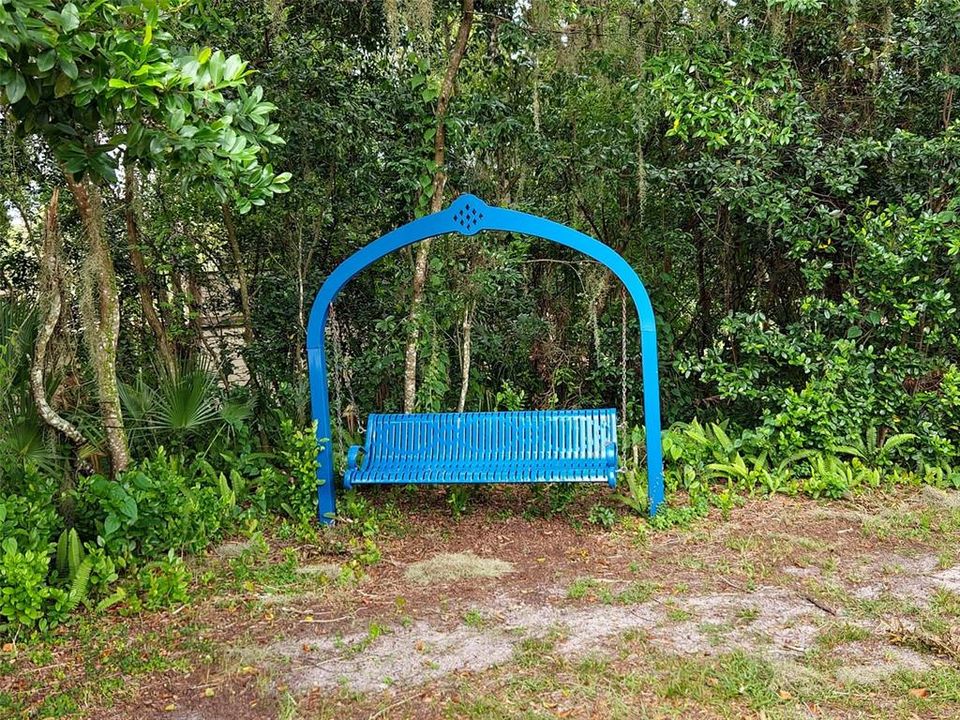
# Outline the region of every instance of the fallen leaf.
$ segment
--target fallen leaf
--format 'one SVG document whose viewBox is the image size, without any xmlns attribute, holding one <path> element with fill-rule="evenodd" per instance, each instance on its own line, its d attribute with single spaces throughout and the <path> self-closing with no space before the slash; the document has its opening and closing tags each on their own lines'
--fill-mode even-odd
<svg viewBox="0 0 960 720">
<path fill-rule="evenodd" d="M 202 694 L 206 697 L 213 697 L 215 694 L 215 690 L 212 688 L 206 688 Z"/>
<path fill-rule="evenodd" d="M 789 692 L 782 689 L 778 691 L 779 697 L 783 700 L 789 700 L 793 699 L 793 695 Z"/>
<path fill-rule="evenodd" d="M 914 688 L 909 690 L 909 694 L 914 697 L 919 698 L 926 698 L 929 694 L 929 690 L 926 688 Z"/>
<path fill-rule="evenodd" d="M 2 650 L 5 653 L 10 653 L 14 652 L 15 648 L 15 643 L 3 643 Z"/>
<path fill-rule="evenodd" d="M 164 711 L 169 712 L 175 711 L 177 707 L 175 703 L 169 703 L 164 707 Z"/>
<path fill-rule="evenodd" d="M 240 673 L 245 675 L 249 675 L 256 674 L 257 670 L 254 666 L 248 666 L 242 666 L 240 669 Z"/>
</svg>

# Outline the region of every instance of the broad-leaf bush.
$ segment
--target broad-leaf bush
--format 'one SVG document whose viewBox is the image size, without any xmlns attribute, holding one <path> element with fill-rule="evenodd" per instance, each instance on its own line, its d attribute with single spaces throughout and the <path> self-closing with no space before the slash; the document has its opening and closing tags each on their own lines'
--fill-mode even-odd
<svg viewBox="0 0 960 720">
<path fill-rule="evenodd" d="M 310 522 L 316 513 L 316 467 L 314 431 L 285 419 L 280 422 L 277 452 L 255 452 L 245 445 L 249 432 L 240 428 L 233 438 L 235 455 L 224 448 L 222 469 L 204 458 L 187 459 L 160 447 L 113 480 L 99 473 L 79 478 L 65 495 L 57 482 L 14 459 L 0 486 L 0 633 L 19 634 L 24 630 L 45 631 L 64 621 L 81 602 L 102 609 L 121 603 L 131 608 L 155 609 L 187 601 L 190 575 L 180 555 L 198 552 L 225 535 L 268 513 L 281 513 L 301 522 Z M 57 506 L 58 498 L 69 505 L 73 524 L 67 529 Z"/>
</svg>

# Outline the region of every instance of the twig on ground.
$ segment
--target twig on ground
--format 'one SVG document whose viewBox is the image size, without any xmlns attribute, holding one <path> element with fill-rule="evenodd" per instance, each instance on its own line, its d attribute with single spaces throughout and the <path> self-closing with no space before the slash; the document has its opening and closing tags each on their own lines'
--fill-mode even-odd
<svg viewBox="0 0 960 720">
<path fill-rule="evenodd" d="M 719 576 L 719 579 L 725 584 L 739 591 L 745 592 L 745 588 L 742 586 L 722 576 Z"/>
<path fill-rule="evenodd" d="M 383 717 L 387 712 L 395 709 L 407 703 L 421 695 L 421 691 L 418 690 L 416 693 L 400 700 L 388 706 L 385 706 L 375 713 L 369 716 L 368 720 L 377 720 L 377 718 Z"/>
<path fill-rule="evenodd" d="M 838 611 L 836 609 L 812 596 L 804 595 L 803 598 L 816 607 L 829 614 L 834 616 L 838 615 Z"/>
</svg>

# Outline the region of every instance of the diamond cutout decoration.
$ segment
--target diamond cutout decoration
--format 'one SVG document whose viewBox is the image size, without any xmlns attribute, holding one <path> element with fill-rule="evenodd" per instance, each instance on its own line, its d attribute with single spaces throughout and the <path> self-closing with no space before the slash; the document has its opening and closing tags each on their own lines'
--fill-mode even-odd
<svg viewBox="0 0 960 720">
<path fill-rule="evenodd" d="M 483 213 L 467 204 L 462 209 L 457 211 L 454 216 L 454 221 L 458 223 L 463 228 L 468 231 L 478 226 L 483 217 Z"/>
</svg>

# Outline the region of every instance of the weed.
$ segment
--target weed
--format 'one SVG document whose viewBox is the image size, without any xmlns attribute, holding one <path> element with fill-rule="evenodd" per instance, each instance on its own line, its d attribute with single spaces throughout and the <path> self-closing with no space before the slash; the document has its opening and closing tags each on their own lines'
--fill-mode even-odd
<svg viewBox="0 0 960 720">
<path fill-rule="evenodd" d="M 616 522 L 616 515 L 612 509 L 600 503 L 596 503 L 591 509 L 588 516 L 588 521 L 593 524 L 608 530 L 612 529 Z"/>
<path fill-rule="evenodd" d="M 472 609 L 463 614 L 463 620 L 466 625 L 473 628 L 483 628 L 487 623 L 485 616 L 479 611 L 475 609 Z"/>
</svg>

